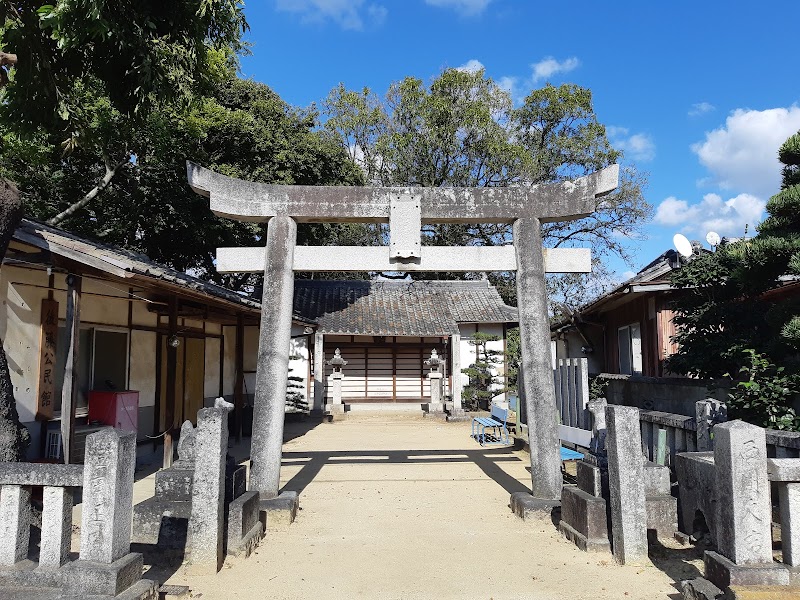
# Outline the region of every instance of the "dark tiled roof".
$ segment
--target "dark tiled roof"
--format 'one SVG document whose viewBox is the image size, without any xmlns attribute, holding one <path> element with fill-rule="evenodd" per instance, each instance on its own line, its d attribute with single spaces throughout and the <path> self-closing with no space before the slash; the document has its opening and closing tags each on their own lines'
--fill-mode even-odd
<svg viewBox="0 0 800 600">
<path fill-rule="evenodd" d="M 23 219 L 15 232 L 14 239 L 71 259 L 103 271 L 122 277 L 137 275 L 164 281 L 253 310 L 260 310 L 260 303 L 235 292 L 155 262 L 145 255 L 117 247 L 81 238 L 71 233 L 28 219 Z"/>
<path fill-rule="evenodd" d="M 320 332 L 331 334 L 417 336 L 442 336 L 458 333 L 458 323 L 517 322 L 517 309 L 505 305 L 496 289 L 486 281 L 351 281 L 295 280 L 294 313 L 318 323 Z"/>
</svg>

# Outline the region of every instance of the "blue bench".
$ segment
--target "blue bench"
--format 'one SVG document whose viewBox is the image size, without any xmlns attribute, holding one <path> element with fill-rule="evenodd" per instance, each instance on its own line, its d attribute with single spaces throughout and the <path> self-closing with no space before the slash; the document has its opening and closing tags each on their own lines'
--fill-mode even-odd
<svg viewBox="0 0 800 600">
<path fill-rule="evenodd" d="M 490 417 L 475 417 L 472 422 L 472 437 L 478 441 L 481 446 L 492 445 L 506 445 L 510 444 L 507 423 L 509 410 L 493 403 Z"/>
</svg>

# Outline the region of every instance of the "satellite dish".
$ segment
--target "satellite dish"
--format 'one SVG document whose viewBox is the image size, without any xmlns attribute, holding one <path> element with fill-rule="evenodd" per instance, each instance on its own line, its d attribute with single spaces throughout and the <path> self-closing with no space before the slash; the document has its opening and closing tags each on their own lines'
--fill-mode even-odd
<svg viewBox="0 0 800 600">
<path fill-rule="evenodd" d="M 692 244 L 684 235 L 680 234 L 675 234 L 673 238 L 673 242 L 675 247 L 680 255 L 684 257 L 690 257 L 693 253 Z"/>
<path fill-rule="evenodd" d="M 713 247 L 715 247 L 719 245 L 721 241 L 721 238 L 719 234 L 713 231 L 709 231 L 706 237 L 706 241 Z"/>
</svg>

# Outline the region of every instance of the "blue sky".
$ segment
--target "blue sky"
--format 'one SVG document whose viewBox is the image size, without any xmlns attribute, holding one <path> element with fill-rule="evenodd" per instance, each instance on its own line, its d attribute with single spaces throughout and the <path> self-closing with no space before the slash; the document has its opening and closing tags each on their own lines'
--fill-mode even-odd
<svg viewBox="0 0 800 600">
<path fill-rule="evenodd" d="M 429 81 L 444 68 L 481 63 L 492 78 L 506 86 L 519 98 L 545 82 L 578 84 L 592 89 L 597 116 L 607 127 L 612 141 L 639 169 L 650 173 L 645 196 L 655 209 L 653 221 L 646 226 L 647 240 L 628 243 L 635 256 L 633 266 L 615 260 L 610 266 L 621 276 L 637 270 L 672 245 L 672 235 L 679 232 L 702 241 L 710 229 L 723 235 L 739 235 L 762 219 L 764 204 L 780 185 L 780 167 L 776 155 L 779 144 L 800 128 L 800 78 L 798 74 L 797 26 L 800 21 L 800 2 L 688 1 L 545 2 L 520 0 L 252 0 L 247 10 L 253 54 L 242 61 L 243 74 L 270 85 L 286 102 L 303 107 L 322 100 L 339 81 L 352 90 L 367 86 L 382 95 L 391 83 L 410 75 Z"/>
</svg>

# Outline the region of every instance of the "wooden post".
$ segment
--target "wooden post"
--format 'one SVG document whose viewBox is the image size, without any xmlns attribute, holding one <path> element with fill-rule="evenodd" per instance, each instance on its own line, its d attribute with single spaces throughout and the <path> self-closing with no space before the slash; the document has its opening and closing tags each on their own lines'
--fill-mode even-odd
<svg viewBox="0 0 800 600">
<path fill-rule="evenodd" d="M 240 312 L 237 316 L 235 335 L 235 372 L 234 395 L 234 431 L 236 443 L 241 442 L 242 434 L 243 402 L 244 404 L 243 390 L 244 374 L 243 367 L 244 345 L 244 330 L 243 317 Z"/>
<path fill-rule="evenodd" d="M 163 400 L 165 404 L 165 422 L 163 468 L 169 468 L 173 462 L 173 437 L 176 397 L 177 355 L 178 347 L 171 344 L 172 341 L 177 339 L 178 301 L 176 296 L 170 296 L 169 301 L 168 334 L 166 346 L 166 396 Z"/>
<path fill-rule="evenodd" d="M 81 276 L 69 274 L 66 279 L 67 285 L 66 329 L 68 340 L 68 347 L 62 389 L 61 420 L 61 427 L 63 454 L 64 464 L 70 464 L 73 459 L 73 451 L 74 426 L 78 386 L 78 364 L 80 352 L 79 345 L 81 281 Z"/>
</svg>

